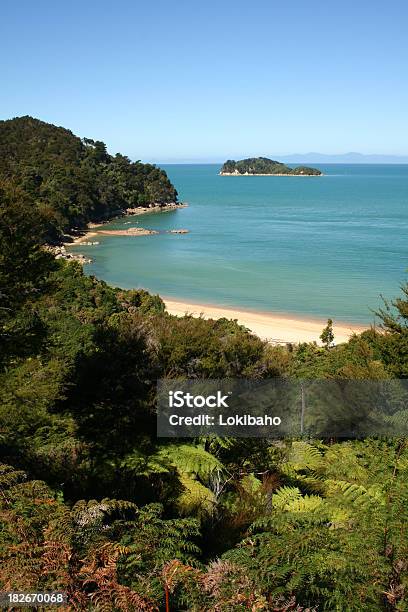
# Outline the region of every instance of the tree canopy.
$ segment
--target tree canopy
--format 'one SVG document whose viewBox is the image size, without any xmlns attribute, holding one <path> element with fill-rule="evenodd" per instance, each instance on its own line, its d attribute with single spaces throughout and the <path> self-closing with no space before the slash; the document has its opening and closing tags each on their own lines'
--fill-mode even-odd
<svg viewBox="0 0 408 612">
<path fill-rule="evenodd" d="M 66 129 L 26 116 L 0 122 L 0 179 L 12 180 L 32 198 L 34 206 L 47 222 L 46 227 L 48 238 L 57 237 L 63 232 L 69 231 L 73 226 L 82 227 L 89 221 L 96 221 L 128 208 L 153 204 L 163 204 L 177 201 L 177 193 L 164 171 L 154 165 L 137 162 L 132 163 L 126 156 L 119 154 L 113 156 L 108 154 L 104 143 L 87 138 L 81 139 Z"/>
</svg>

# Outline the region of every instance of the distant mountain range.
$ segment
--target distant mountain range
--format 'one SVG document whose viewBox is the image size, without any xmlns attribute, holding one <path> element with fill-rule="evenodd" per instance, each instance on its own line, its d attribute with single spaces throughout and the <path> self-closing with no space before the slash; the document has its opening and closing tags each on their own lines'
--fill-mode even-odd
<svg viewBox="0 0 408 612">
<path fill-rule="evenodd" d="M 408 163 L 408 155 L 404 156 L 376 154 L 363 154 L 356 152 L 352 152 L 341 154 L 323 154 L 314 152 L 303 154 L 294 154 L 278 157 L 285 162 L 293 162 L 297 163 L 301 162 L 320 163 L 324 164 L 325 163 L 377 163 L 381 164 L 386 163 Z"/>
<path fill-rule="evenodd" d="M 342 154 L 324 154 L 316 152 L 310 152 L 308 153 L 299 153 L 287 155 L 273 154 L 267 156 L 269 157 L 276 158 L 285 163 L 316 164 L 342 163 L 347 164 L 408 164 L 408 155 L 364 154 L 356 152 L 350 152 Z M 224 163 L 215 157 L 204 157 L 196 158 L 149 159 L 150 162 L 160 164 L 160 163 L 177 164 L 195 164 Z M 234 157 L 240 158 L 239 154 Z"/>
</svg>

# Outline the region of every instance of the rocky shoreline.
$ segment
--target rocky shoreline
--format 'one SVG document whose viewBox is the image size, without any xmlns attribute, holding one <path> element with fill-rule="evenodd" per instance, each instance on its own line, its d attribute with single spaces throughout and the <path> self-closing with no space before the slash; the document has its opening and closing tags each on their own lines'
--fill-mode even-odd
<svg viewBox="0 0 408 612">
<path fill-rule="evenodd" d="M 66 247 L 70 247 L 82 244 L 88 246 L 98 245 L 99 241 L 89 240 L 99 235 L 138 236 L 155 235 L 161 233 L 158 231 L 140 227 L 123 230 L 109 230 L 99 229 L 114 219 L 129 216 L 135 216 L 152 213 L 168 212 L 174 210 L 188 207 L 188 204 L 183 203 L 172 202 L 164 205 L 160 204 L 153 204 L 144 207 L 128 208 L 124 210 L 115 211 L 110 218 L 102 220 L 99 222 L 89 222 L 86 229 L 72 229 L 70 233 L 63 237 L 65 241 L 57 245 L 46 245 L 46 250 L 53 253 L 56 259 L 64 259 L 73 261 L 77 261 L 82 264 L 92 263 L 91 259 L 79 253 L 69 252 Z M 186 229 L 174 229 L 164 232 L 174 234 L 185 234 L 190 231 Z"/>
<path fill-rule="evenodd" d="M 88 263 L 92 263 L 92 259 L 86 257 L 82 254 L 78 253 L 72 253 L 67 251 L 64 245 L 45 245 L 45 250 L 53 254 L 56 260 L 61 259 L 72 261 L 76 261 L 83 265 Z"/>
<path fill-rule="evenodd" d="M 155 204 L 150 205 L 146 207 L 127 208 L 124 213 L 127 217 L 127 215 L 138 215 L 150 213 L 161 212 L 168 212 L 174 210 L 188 207 L 188 204 L 184 203 L 179 203 L 175 202 L 173 203 L 169 203 L 165 205 Z"/>
<path fill-rule="evenodd" d="M 64 246 L 71 246 L 80 243 L 85 244 L 88 239 L 96 236 L 104 230 L 97 229 L 117 218 L 120 218 L 128 216 L 135 216 L 152 213 L 168 212 L 179 209 L 188 207 L 188 203 L 169 203 L 164 205 L 158 204 L 153 204 L 146 207 L 129 208 L 117 212 L 108 219 L 101 220 L 100 222 L 89 222 L 86 229 L 76 230 L 72 230 L 70 235 L 66 237 L 71 239 L 64 242 Z M 147 230 L 143 230 L 149 233 L 154 233 L 153 231 Z M 143 235 L 139 231 L 137 235 Z M 111 233 L 116 230 L 109 230 Z M 139 230 L 143 228 L 135 228 Z"/>
<path fill-rule="evenodd" d="M 131 228 L 124 230 L 99 230 L 96 234 L 106 235 L 129 236 L 137 236 L 154 235 L 159 233 L 158 231 L 139 227 L 136 228 Z"/>
<path fill-rule="evenodd" d="M 170 230 L 160 231 L 139 227 L 135 228 L 131 228 L 124 230 L 100 230 L 94 234 L 97 235 L 105 235 L 128 236 L 137 236 L 156 235 L 161 233 L 180 234 L 185 234 L 189 233 L 189 229 L 174 229 Z M 82 243 L 83 244 L 99 244 L 97 243 Z"/>
</svg>

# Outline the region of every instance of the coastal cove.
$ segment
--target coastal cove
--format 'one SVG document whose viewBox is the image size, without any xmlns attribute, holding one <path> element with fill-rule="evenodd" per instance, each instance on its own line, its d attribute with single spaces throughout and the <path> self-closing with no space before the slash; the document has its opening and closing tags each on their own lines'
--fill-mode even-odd
<svg viewBox="0 0 408 612">
<path fill-rule="evenodd" d="M 374 320 L 373 312 L 381 305 L 380 294 L 393 297 L 406 278 L 408 217 L 408 165 L 336 165 L 318 166 L 324 175 L 313 181 L 296 181 L 297 176 L 280 178 L 260 177 L 253 181 L 225 180 L 218 175 L 221 166 L 215 164 L 202 165 L 162 165 L 179 192 L 180 200 L 190 203 L 187 209 L 114 220 L 103 227 L 107 230 L 124 230 L 137 226 L 161 232 L 159 236 L 99 236 L 97 246 L 78 245 L 74 248 L 93 260 L 84 270 L 114 285 L 126 288 L 142 287 L 175 301 L 196 304 L 213 304 L 221 308 L 287 314 L 296 319 L 310 317 L 322 321 L 330 317 L 336 321 L 366 326 Z M 190 230 L 187 235 L 173 235 L 164 232 L 181 227 Z"/>
</svg>

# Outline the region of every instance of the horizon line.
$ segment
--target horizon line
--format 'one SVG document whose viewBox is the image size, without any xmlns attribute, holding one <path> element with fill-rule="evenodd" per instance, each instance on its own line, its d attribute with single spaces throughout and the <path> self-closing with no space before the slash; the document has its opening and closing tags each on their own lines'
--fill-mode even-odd
<svg viewBox="0 0 408 612">
<path fill-rule="evenodd" d="M 194 159 L 159 159 L 148 158 L 141 163 L 143 163 L 173 165 L 223 165 L 227 160 L 220 161 L 208 160 L 204 159 L 200 160 Z M 399 161 L 395 160 L 371 161 L 327 161 L 322 160 L 320 161 L 313 161 L 307 160 L 308 163 L 330 165 L 404 165 L 408 165 L 408 155 L 407 159 Z M 302 163 L 302 159 L 292 163 Z M 245 158 L 236 158 L 236 160 L 243 159 Z"/>
<path fill-rule="evenodd" d="M 176 157 L 152 157 L 146 156 L 146 160 L 151 163 L 178 164 L 223 164 L 227 160 L 238 160 L 262 157 L 292 163 L 333 163 L 362 164 L 366 163 L 375 164 L 408 164 L 408 155 L 383 154 L 379 153 L 367 154 L 357 152 L 337 153 L 327 153 L 309 152 L 307 153 L 247 155 L 243 156 L 239 155 L 234 155 L 226 157 L 222 160 L 211 156 L 191 157 L 184 156 Z"/>
</svg>

